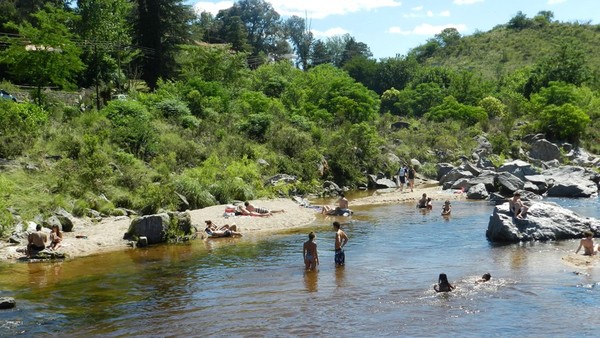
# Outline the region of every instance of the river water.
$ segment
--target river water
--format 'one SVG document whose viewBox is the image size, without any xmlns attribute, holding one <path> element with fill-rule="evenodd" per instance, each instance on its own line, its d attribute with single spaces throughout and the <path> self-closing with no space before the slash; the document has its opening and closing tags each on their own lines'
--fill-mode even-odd
<svg viewBox="0 0 600 338">
<path fill-rule="evenodd" d="M 333 219 L 322 218 L 305 229 L 264 238 L 250 236 L 239 239 L 222 239 L 117 252 L 59 263 L 0 264 L 0 296 L 11 296 L 17 299 L 17 308 L 0 312 L 0 335 L 132 336 L 332 336 L 355 337 L 378 336 L 569 336 L 598 334 L 596 323 L 600 314 L 600 267 L 577 269 L 563 264 L 560 258 L 576 250 L 577 240 L 502 246 L 490 244 L 484 237 L 492 207 L 485 202 L 453 201 L 453 215 L 446 219 L 439 215 L 440 204 L 431 212 L 418 211 L 412 204 L 358 207 L 349 223 L 344 228 L 350 239 L 346 249 L 346 267 L 336 268 L 333 263 Z M 301 250 L 309 231 L 316 231 L 321 264 L 318 272 L 304 273 Z M 600 201 L 596 199 L 552 199 L 584 215 L 600 218 Z M 431 289 L 442 271 L 457 288 L 453 293 L 437 294 Z M 482 284 L 473 283 L 486 271 L 492 274 L 491 282 Z"/>
</svg>

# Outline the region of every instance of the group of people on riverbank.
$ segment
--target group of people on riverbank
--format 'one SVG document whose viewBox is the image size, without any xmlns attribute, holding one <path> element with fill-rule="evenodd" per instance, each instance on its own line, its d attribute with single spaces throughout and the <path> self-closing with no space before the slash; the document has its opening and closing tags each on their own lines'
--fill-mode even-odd
<svg viewBox="0 0 600 338">
<path fill-rule="evenodd" d="M 58 250 L 61 246 L 62 240 L 62 233 L 60 230 L 58 225 L 53 225 L 51 228 L 51 232 L 49 236 L 44 232 L 42 230 L 42 225 L 38 224 L 36 227 L 36 231 L 29 234 L 28 237 L 28 244 L 26 249 L 26 253 L 29 258 L 33 257 L 38 253 L 46 249 L 54 250 Z M 49 245 L 48 243 L 49 238 Z"/>
</svg>

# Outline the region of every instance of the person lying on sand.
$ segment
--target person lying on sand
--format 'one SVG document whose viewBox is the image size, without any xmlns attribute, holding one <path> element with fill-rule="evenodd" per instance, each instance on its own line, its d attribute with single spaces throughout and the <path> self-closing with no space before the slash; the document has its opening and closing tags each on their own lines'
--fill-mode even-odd
<svg viewBox="0 0 600 338">
<path fill-rule="evenodd" d="M 584 255 L 590 255 L 588 256 L 595 255 L 598 251 L 598 245 L 594 245 L 593 239 L 594 233 L 591 231 L 585 231 L 584 234 L 585 238 L 584 238 L 580 240 L 580 244 L 575 253 L 577 254 L 582 247 L 584 248 Z"/>
<path fill-rule="evenodd" d="M 249 212 L 255 212 L 261 214 L 266 214 L 271 215 L 274 213 L 283 213 L 286 211 L 282 209 L 280 210 L 270 210 L 265 208 L 259 207 L 254 206 L 253 204 L 247 201 L 243 203 L 245 207 Z"/>
<path fill-rule="evenodd" d="M 251 211 L 244 205 L 238 205 L 237 208 L 236 215 L 248 216 L 252 216 L 265 217 L 272 216 L 272 213 L 260 213 L 255 211 Z"/>
</svg>

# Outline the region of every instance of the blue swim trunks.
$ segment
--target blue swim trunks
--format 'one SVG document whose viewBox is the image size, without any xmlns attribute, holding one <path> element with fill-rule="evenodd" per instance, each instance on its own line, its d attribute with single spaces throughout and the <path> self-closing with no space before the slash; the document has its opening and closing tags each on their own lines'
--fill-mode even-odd
<svg viewBox="0 0 600 338">
<path fill-rule="evenodd" d="M 335 258 L 334 256 L 335 264 L 338 265 L 343 266 L 345 263 L 345 254 L 343 250 L 342 249 L 338 249 L 336 250 L 335 251 Z"/>
</svg>

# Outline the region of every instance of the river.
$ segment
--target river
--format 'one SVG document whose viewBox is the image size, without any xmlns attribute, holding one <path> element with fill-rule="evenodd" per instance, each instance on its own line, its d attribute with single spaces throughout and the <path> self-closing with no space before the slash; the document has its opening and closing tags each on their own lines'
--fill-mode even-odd
<svg viewBox="0 0 600 338">
<path fill-rule="evenodd" d="M 378 336 L 569 336 L 598 334 L 596 325 L 600 311 L 600 267 L 577 269 L 563 264 L 560 258 L 576 250 L 577 240 L 495 246 L 486 240 L 485 231 L 493 206 L 483 202 L 455 201 L 452 216 L 443 219 L 439 214 L 440 204 L 431 212 L 418 211 L 412 204 L 355 207 L 355 214 L 344 228 L 350 239 L 346 249 L 346 267 L 336 268 L 333 263 L 333 233 L 330 219 L 322 218 L 302 231 L 263 237 L 248 236 L 240 239 L 197 240 L 192 243 L 122 251 L 57 263 L 0 264 L 0 296 L 16 297 L 17 308 L 0 312 L 0 335 L 49 336 L 199 336 L 332 336 L 355 337 Z M 301 249 L 309 231 L 315 231 L 321 262 L 318 272 L 304 272 Z M 551 200 L 584 215 L 600 218 L 600 201 L 595 199 L 555 199 Z M 438 294 L 431 289 L 442 271 L 457 288 L 453 293 Z M 474 281 L 487 271 L 493 276 L 490 282 L 476 285 Z"/>
</svg>

